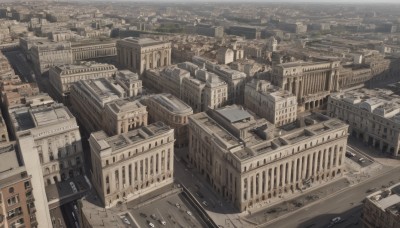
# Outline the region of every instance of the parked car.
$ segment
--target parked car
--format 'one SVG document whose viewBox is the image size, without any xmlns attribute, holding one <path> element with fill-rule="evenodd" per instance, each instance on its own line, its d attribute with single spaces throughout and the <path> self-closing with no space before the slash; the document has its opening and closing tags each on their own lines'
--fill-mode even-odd
<svg viewBox="0 0 400 228">
<path fill-rule="evenodd" d="M 186 211 L 186 213 L 191 216 L 192 216 L 192 213 L 190 211 Z"/>
<path fill-rule="evenodd" d="M 209 204 L 205 201 L 203 201 L 202 204 L 207 207 L 208 205 Z"/>
<path fill-rule="evenodd" d="M 334 224 L 335 224 L 341 221 L 342 220 L 341 217 L 336 217 L 334 218 L 330 221 Z"/>
</svg>

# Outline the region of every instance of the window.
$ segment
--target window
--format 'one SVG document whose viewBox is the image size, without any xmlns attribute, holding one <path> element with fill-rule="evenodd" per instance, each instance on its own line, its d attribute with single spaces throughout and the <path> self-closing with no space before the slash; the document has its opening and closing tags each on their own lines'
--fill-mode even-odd
<svg viewBox="0 0 400 228">
<path fill-rule="evenodd" d="M 24 183 L 25 189 L 31 188 L 30 187 L 30 183 L 31 182 L 27 181 L 25 182 Z"/>
<path fill-rule="evenodd" d="M 14 193 L 14 188 L 12 187 L 9 188 L 9 193 Z"/>
<path fill-rule="evenodd" d="M 17 203 L 19 203 L 19 195 L 16 195 L 12 197 L 7 200 L 8 206 L 11 206 Z"/>
</svg>

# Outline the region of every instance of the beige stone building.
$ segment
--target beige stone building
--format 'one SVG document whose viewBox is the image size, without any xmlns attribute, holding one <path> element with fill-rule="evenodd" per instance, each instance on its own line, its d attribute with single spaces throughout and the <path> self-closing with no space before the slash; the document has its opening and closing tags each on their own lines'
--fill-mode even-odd
<svg viewBox="0 0 400 228">
<path fill-rule="evenodd" d="M 259 116 L 266 119 L 277 126 L 284 125 L 296 121 L 297 117 L 297 97 L 292 94 L 291 93 L 271 84 L 270 82 L 263 80 L 253 80 L 246 84 L 244 96 L 244 105 Z"/>
<path fill-rule="evenodd" d="M 45 186 L 74 177 L 83 173 L 83 158 L 80 132 L 74 116 L 70 112 L 65 106 L 57 103 L 33 108 L 27 107 L 22 107 L 9 110 L 12 124 L 12 132 L 17 139 L 26 138 L 32 138 L 36 146 L 37 154 L 30 152 L 29 157 L 37 157 L 40 162 L 42 176 L 45 181 Z M 21 151 L 23 157 L 26 151 Z"/>
<path fill-rule="evenodd" d="M 114 65 L 92 62 L 82 62 L 79 64 L 72 64 L 55 66 L 50 69 L 49 74 L 49 81 L 52 88 L 51 89 L 52 93 L 51 94 L 57 101 L 65 103 L 68 106 L 70 102 L 69 99 L 69 95 L 72 85 L 76 82 L 82 80 L 94 79 L 101 78 L 110 78 L 116 75 L 117 69 Z"/>
<path fill-rule="evenodd" d="M 219 64 L 228 64 L 233 62 L 234 60 L 234 51 L 232 49 L 224 47 L 221 48 L 217 50 L 216 58 Z"/>
<path fill-rule="evenodd" d="M 176 96 L 186 103 L 191 106 L 194 112 L 199 112 L 224 106 L 228 101 L 228 84 L 215 74 L 204 69 L 200 69 L 195 65 L 191 63 L 181 63 L 183 64 L 173 65 L 160 70 L 148 70 L 146 73 L 145 84 L 149 85 L 153 89 L 159 92 L 171 93 L 172 95 Z"/>
<path fill-rule="evenodd" d="M 40 225 L 44 227 L 45 223 L 39 225 L 36 215 L 36 207 L 34 202 L 35 200 L 32 189 L 31 179 L 21 161 L 18 159 L 16 151 L 15 142 L 11 143 L 4 143 L 0 144 L 0 214 L 1 218 L 0 223 L 0 227 L 19 227 L 34 228 Z"/>
<path fill-rule="evenodd" d="M 117 55 L 116 46 L 116 40 L 95 40 L 91 39 L 89 40 L 85 40 L 77 42 L 73 42 L 71 45 L 73 60 L 76 61 L 91 59 L 100 58 L 104 57 L 115 56 Z"/>
<path fill-rule="evenodd" d="M 222 107 L 227 104 L 227 100 L 228 90 L 227 84 L 223 81 L 216 75 L 205 70 L 197 70 L 196 73 L 196 78 L 184 78 L 182 85 L 182 100 L 188 104 L 193 108 L 194 112 L 199 112 L 217 108 Z"/>
<path fill-rule="evenodd" d="M 50 67 L 59 65 L 68 64 L 72 64 L 73 60 L 72 51 L 70 42 L 37 42 L 31 47 L 30 52 L 31 59 L 33 63 L 34 67 L 36 71 L 42 74 L 48 71 Z"/>
<path fill-rule="evenodd" d="M 10 141 L 9 138 L 9 137 L 6 124 L 3 117 L 0 112 L 0 144 L 2 143 L 6 143 Z"/>
<path fill-rule="evenodd" d="M 142 77 L 145 71 L 149 69 L 153 69 L 170 65 L 171 63 L 171 44 L 168 42 L 159 41 L 148 38 L 136 38 L 130 37 L 117 41 L 117 58 L 118 62 L 121 66 L 139 74 Z"/>
<path fill-rule="evenodd" d="M 179 68 L 179 63 L 177 68 L 176 64 L 160 69 L 154 69 L 146 71 L 146 76 L 144 80 L 147 88 L 150 88 L 160 92 L 164 92 L 169 93 L 179 98 L 182 96 L 181 91 L 183 80 L 185 78 L 189 78 L 191 74 L 190 72 L 184 69 Z"/>
<path fill-rule="evenodd" d="M 363 84 L 372 78 L 372 73 L 371 68 L 369 68 L 362 66 L 364 67 L 340 67 L 339 84 L 339 88 L 341 89 L 345 89 L 361 85 Z"/>
<path fill-rule="evenodd" d="M 106 131 L 110 135 L 119 134 L 133 129 L 138 127 L 147 125 L 147 114 L 146 107 L 136 100 L 129 100 L 126 95 L 128 91 L 126 91 L 119 85 L 106 78 L 97 78 L 99 79 L 84 80 L 76 82 L 72 87 L 71 92 L 71 107 L 74 113 L 76 113 L 78 119 L 88 132 L 92 132 L 102 130 Z"/>
<path fill-rule="evenodd" d="M 273 66 L 271 82 L 275 85 L 296 95 L 297 97 L 299 107 L 299 111 L 312 110 L 320 107 L 326 104 L 328 95 L 332 92 L 339 91 L 339 71 L 340 61 L 327 61 L 325 62 L 293 62 L 285 63 Z"/>
<path fill-rule="evenodd" d="M 173 182 L 173 173 L 174 167 L 173 163 L 174 155 L 174 130 L 161 122 L 156 123 L 131 131 L 118 135 L 110 137 L 103 131 L 97 132 L 92 134 L 89 139 L 91 151 L 92 167 L 92 183 L 105 207 L 111 207 L 115 205 L 120 201 L 129 200 L 139 197 L 144 194 L 153 191 Z"/>
<path fill-rule="evenodd" d="M 347 125 L 340 121 L 320 114 L 314 113 L 304 117 L 294 124 L 278 128 L 264 119 L 257 118 L 239 106 L 228 106 L 224 108 L 196 114 L 189 117 L 189 155 L 190 162 L 212 186 L 215 191 L 242 211 L 260 204 L 266 204 L 272 198 L 278 199 L 284 196 L 288 197 L 292 194 L 312 186 L 316 186 L 330 181 L 338 177 L 342 176 L 344 159 L 347 142 Z"/>
<path fill-rule="evenodd" d="M 358 89 L 358 90 L 334 94 L 329 97 L 327 111 L 327 115 L 338 118 L 349 124 L 349 131 L 351 135 L 359 139 L 365 143 L 375 148 L 382 153 L 386 153 L 394 157 L 398 157 L 400 152 L 400 97 L 389 90 L 378 90 Z"/>
<path fill-rule="evenodd" d="M 173 95 L 163 93 L 165 94 L 158 94 L 149 96 L 144 98 L 143 102 L 147 107 L 149 115 L 149 121 L 152 122 L 159 121 L 163 122 L 169 126 L 174 129 L 175 135 L 175 145 L 178 147 L 186 146 L 188 143 L 188 117 L 193 114 L 193 109 L 185 103 Z"/>
<path fill-rule="evenodd" d="M 126 96 L 129 97 L 135 97 L 141 94 L 142 94 L 142 88 L 143 88 L 141 79 L 140 81 L 137 73 L 134 73 L 128 70 L 121 70 L 119 71 L 118 71 L 115 77 L 115 79 L 116 83 L 122 87 L 126 92 Z"/>
<path fill-rule="evenodd" d="M 362 228 L 374 228 L 378 227 L 391 228 L 395 228 L 400 227 L 400 218 L 399 220 L 400 212 L 400 182 L 388 188 L 378 191 L 367 196 L 364 203 L 361 217 L 362 221 Z"/>
<path fill-rule="evenodd" d="M 217 75 L 221 79 L 227 83 L 228 87 L 228 97 L 227 104 L 243 104 L 244 98 L 244 90 L 246 79 L 246 74 L 242 72 L 232 69 L 226 66 L 217 64 L 204 58 L 197 56 L 193 56 L 192 62 L 200 66 Z"/>
</svg>

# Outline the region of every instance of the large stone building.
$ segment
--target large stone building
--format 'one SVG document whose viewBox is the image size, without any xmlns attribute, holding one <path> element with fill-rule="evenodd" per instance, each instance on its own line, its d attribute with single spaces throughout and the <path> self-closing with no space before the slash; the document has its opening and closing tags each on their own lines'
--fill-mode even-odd
<svg viewBox="0 0 400 228">
<path fill-rule="evenodd" d="M 378 191 L 367 196 L 365 200 L 361 217 L 362 217 L 363 228 L 374 228 L 378 227 L 391 228 L 395 228 L 400 227 L 400 218 L 399 220 L 400 212 L 400 182 L 388 188 Z"/>
<path fill-rule="evenodd" d="M 106 57 L 115 56 L 117 55 L 116 46 L 116 40 L 83 40 L 85 41 L 73 42 L 71 45 L 73 60 L 76 61 L 91 59 Z"/>
<path fill-rule="evenodd" d="M 48 71 L 50 67 L 59 65 L 68 64 L 72 64 L 73 60 L 72 51 L 70 42 L 37 42 L 31 47 L 30 51 L 30 55 L 33 65 L 35 69 L 38 73 L 42 74 Z"/>
<path fill-rule="evenodd" d="M 230 26 L 228 30 L 229 34 L 238 36 L 242 36 L 246 38 L 247 39 L 260 39 L 261 37 L 261 33 L 260 29 L 255 27 L 237 26 Z"/>
<path fill-rule="evenodd" d="M 201 67 L 205 68 L 209 71 L 218 75 L 221 79 L 227 83 L 228 87 L 228 99 L 227 104 L 243 104 L 243 97 L 246 78 L 247 77 L 245 73 L 232 69 L 226 66 L 217 64 L 207 59 L 198 56 L 194 56 L 192 60 L 193 62 Z"/>
<path fill-rule="evenodd" d="M 159 41 L 148 38 L 136 38 L 130 37 L 117 41 L 117 56 L 118 62 L 121 66 L 139 74 L 142 77 L 145 71 L 149 69 L 153 69 L 161 67 L 171 65 L 171 44 L 168 42 Z"/>
<path fill-rule="evenodd" d="M 36 154 L 29 151 L 29 157 L 36 156 L 40 162 L 41 170 L 43 174 L 42 176 L 46 185 L 48 185 L 74 177 L 83 173 L 83 158 L 80 131 L 74 116 L 70 112 L 66 107 L 61 104 L 54 103 L 46 106 L 41 106 L 33 108 L 27 107 L 22 107 L 9 110 L 12 124 L 12 132 L 17 139 L 29 137 L 34 140 L 37 150 Z M 23 156 L 26 154 L 22 151 Z"/>
<path fill-rule="evenodd" d="M 293 122 L 297 119 L 297 98 L 292 94 L 288 91 L 282 89 L 273 85 L 269 82 L 264 80 L 253 80 L 246 84 L 244 96 L 244 105 L 249 109 L 259 116 L 266 119 L 277 126 L 284 125 Z"/>
<path fill-rule="evenodd" d="M 0 227 L 20 227 L 33 228 L 41 225 L 46 226 L 43 224 L 38 224 L 38 221 L 36 217 L 36 209 L 34 195 L 32 189 L 31 176 L 27 174 L 26 170 L 21 161 L 18 159 L 15 148 L 15 143 L 0 144 L 0 219 Z"/>
<path fill-rule="evenodd" d="M 220 38 L 222 38 L 224 35 L 224 28 L 221 26 L 216 26 L 205 24 L 197 24 L 194 28 L 194 32 L 200 35 L 205 36 Z"/>
<path fill-rule="evenodd" d="M 275 85 L 296 95 L 299 107 L 299 111 L 312 110 L 320 107 L 326 104 L 328 95 L 332 92 L 339 91 L 339 73 L 340 61 L 326 61 L 324 62 L 293 62 L 285 63 L 273 66 L 272 73 L 271 82 Z"/>
<path fill-rule="evenodd" d="M 264 119 L 259 119 L 239 106 L 228 106 L 221 109 L 195 114 L 189 117 L 189 158 L 190 162 L 212 186 L 215 191 L 242 211 L 252 207 L 259 203 L 266 204 L 269 199 L 287 196 L 310 187 L 325 183 L 342 176 L 347 140 L 347 125 L 338 120 L 316 113 L 303 117 L 293 124 L 278 128 Z"/>
<path fill-rule="evenodd" d="M 174 130 L 160 121 L 156 123 L 131 131 L 118 135 L 110 137 L 103 131 L 94 133 L 90 136 L 89 141 L 91 150 L 92 168 L 92 179 L 93 185 L 100 197 L 105 207 L 110 207 L 117 204 L 118 201 L 129 200 L 136 198 L 143 194 L 153 191 L 173 182 L 173 173 L 174 167 L 173 163 L 174 157 Z"/>
<path fill-rule="evenodd" d="M 74 113 L 76 113 L 78 119 L 88 132 L 92 132 L 102 130 L 106 131 L 108 135 L 113 135 L 123 133 L 138 127 L 147 125 L 147 114 L 146 107 L 137 100 L 131 100 L 127 98 L 127 92 L 118 84 L 106 78 L 100 78 L 98 79 L 84 80 L 76 82 L 71 89 L 71 106 Z"/>
<path fill-rule="evenodd" d="M 72 85 L 76 82 L 82 80 L 94 79 L 101 78 L 110 78 L 116 75 L 117 69 L 114 65 L 92 62 L 82 62 L 79 64 L 72 64 L 55 66 L 50 69 L 49 74 L 49 80 L 51 87 L 51 94 L 57 101 L 62 102 L 67 105 L 70 105 L 69 96 L 70 91 Z"/>
<path fill-rule="evenodd" d="M 371 68 L 363 66 L 352 66 L 348 67 L 341 67 L 340 69 L 339 82 L 339 88 L 342 89 L 347 89 L 353 87 L 362 85 L 373 77 Z"/>
<path fill-rule="evenodd" d="M 158 69 L 154 70 L 148 70 L 146 73 L 145 84 L 159 92 L 163 92 L 170 93 L 179 98 L 192 107 L 194 112 L 199 112 L 224 106 L 227 104 L 228 96 L 228 88 L 227 83 L 222 80 L 216 74 L 209 72 L 205 69 L 201 69 L 194 64 L 190 63 L 180 63 L 180 64 L 167 67 L 161 70 Z"/>
<path fill-rule="evenodd" d="M 147 107 L 149 115 L 149 121 L 152 122 L 159 121 L 163 122 L 174 129 L 175 135 L 175 145 L 178 147 L 186 146 L 188 143 L 188 117 L 193 114 L 193 109 L 185 103 L 176 97 L 170 94 L 155 94 L 157 95 L 152 95 L 143 99 L 143 102 Z"/>
<path fill-rule="evenodd" d="M 0 112 L 0 145 L 1 143 L 10 142 L 6 124 L 3 117 Z"/>
<path fill-rule="evenodd" d="M 165 69 L 160 69 L 148 70 L 146 73 L 146 78 L 143 80 L 147 88 L 151 88 L 157 91 L 169 93 L 179 98 L 183 97 L 182 96 L 182 86 L 184 78 L 190 78 L 191 72 L 184 69 L 186 68 L 178 67 L 183 63 L 177 65 L 173 65 L 163 68 Z M 196 70 L 200 68 L 196 67 L 198 66 L 191 63 L 187 63 L 196 68 Z M 194 76 L 194 70 L 193 73 Z"/>
<path fill-rule="evenodd" d="M 360 89 L 358 90 L 334 94 L 329 97 L 327 111 L 327 115 L 338 118 L 349 124 L 349 131 L 351 135 L 360 139 L 365 143 L 378 149 L 380 152 L 390 154 L 391 156 L 398 157 L 400 152 L 400 96 L 394 94 L 388 90 L 376 90 Z"/>
<path fill-rule="evenodd" d="M 137 73 L 134 73 L 128 70 L 121 70 L 119 71 L 118 71 L 115 77 L 115 79 L 116 83 L 122 87 L 125 91 L 127 97 L 135 97 L 141 94 L 142 94 L 142 88 L 143 88 L 141 79 L 140 81 Z"/>
</svg>

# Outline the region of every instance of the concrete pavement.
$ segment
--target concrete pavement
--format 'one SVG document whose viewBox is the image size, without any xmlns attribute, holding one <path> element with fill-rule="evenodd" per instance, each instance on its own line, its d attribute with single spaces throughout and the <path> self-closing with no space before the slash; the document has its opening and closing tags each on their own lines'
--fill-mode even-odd
<svg viewBox="0 0 400 228">
<path fill-rule="evenodd" d="M 380 188 L 383 186 L 388 186 L 390 182 L 396 182 L 400 181 L 398 174 L 400 171 L 400 167 L 396 167 L 357 185 L 338 192 L 322 200 L 318 201 L 311 205 L 295 212 L 281 217 L 276 221 L 259 227 L 273 228 L 278 227 L 292 228 L 297 227 L 327 227 L 331 219 L 338 216 L 339 216 L 346 221 L 333 227 L 361 227 L 358 221 L 362 208 L 362 202 L 369 193 L 367 191 L 372 188 Z M 291 219 L 284 219 L 288 217 Z"/>
</svg>

